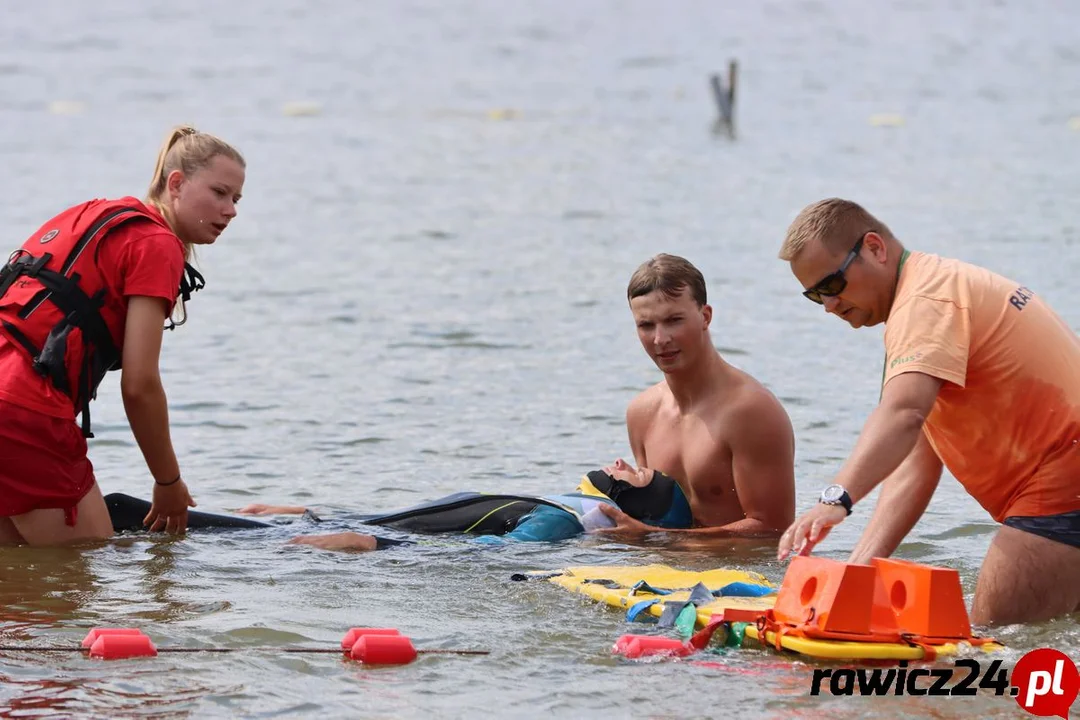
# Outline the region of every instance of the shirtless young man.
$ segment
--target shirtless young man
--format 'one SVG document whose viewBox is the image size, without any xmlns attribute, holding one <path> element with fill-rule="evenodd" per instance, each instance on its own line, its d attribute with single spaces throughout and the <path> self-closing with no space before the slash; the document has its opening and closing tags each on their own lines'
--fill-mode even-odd
<svg viewBox="0 0 1080 720">
<path fill-rule="evenodd" d="M 606 532 L 678 532 L 719 537 L 778 536 L 794 519 L 794 435 L 790 419 L 778 400 L 757 380 L 726 362 L 713 345 L 709 330 L 712 316 L 702 272 L 679 256 L 660 254 L 643 263 L 632 275 L 626 293 L 643 349 L 664 374 L 664 380 L 632 399 L 626 414 L 629 442 L 637 468 L 620 459 L 605 470 L 613 476 L 637 485 L 647 484 L 656 470 L 676 479 L 690 504 L 696 527 L 688 530 L 661 530 L 636 521 L 614 507 L 601 508 L 617 525 Z"/>
<path fill-rule="evenodd" d="M 883 484 L 876 507 L 849 561 L 860 563 L 890 555 L 924 512 L 945 467 L 1000 525 L 979 571 L 971 615 L 975 624 L 1004 624 L 1043 620 L 1080 610 L 1080 338 L 1034 291 L 991 271 L 952 259 L 907 250 L 888 228 L 855 202 L 833 198 L 809 205 L 792 222 L 780 253 L 810 299 L 856 328 L 886 323 L 882 399 L 867 420 L 852 453 L 814 505 L 783 534 L 777 551 L 781 560 L 792 552 L 806 554 L 878 484 Z"/>
</svg>

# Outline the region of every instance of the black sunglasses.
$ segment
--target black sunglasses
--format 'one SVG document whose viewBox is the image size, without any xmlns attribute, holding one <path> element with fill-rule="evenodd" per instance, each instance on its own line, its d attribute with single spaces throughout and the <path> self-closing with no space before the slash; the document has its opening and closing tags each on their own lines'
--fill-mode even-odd
<svg viewBox="0 0 1080 720">
<path fill-rule="evenodd" d="M 845 272 L 858 255 L 861 250 L 866 234 L 863 234 L 855 244 L 838 270 L 826 276 L 812 287 L 804 291 L 803 295 L 810 300 L 818 304 L 824 304 L 823 297 L 834 297 L 843 292 L 847 284 Z"/>
</svg>

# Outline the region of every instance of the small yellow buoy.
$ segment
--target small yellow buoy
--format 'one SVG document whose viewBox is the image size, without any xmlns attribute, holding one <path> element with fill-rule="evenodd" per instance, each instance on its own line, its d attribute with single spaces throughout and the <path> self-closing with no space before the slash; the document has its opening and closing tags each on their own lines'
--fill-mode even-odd
<svg viewBox="0 0 1080 720">
<path fill-rule="evenodd" d="M 302 101 L 286 102 L 282 109 L 283 115 L 296 117 L 313 116 L 321 114 L 322 107 L 317 103 Z"/>
<path fill-rule="evenodd" d="M 495 120 L 512 120 L 520 117 L 520 112 L 512 108 L 490 109 L 487 114 L 488 119 Z"/>
<path fill-rule="evenodd" d="M 876 115 L 871 115 L 869 120 L 871 125 L 877 127 L 898 127 L 904 125 L 904 119 L 900 116 L 896 114 L 874 114 Z"/>
<path fill-rule="evenodd" d="M 49 103 L 48 110 L 51 114 L 60 115 L 77 115 L 82 113 L 85 109 L 84 103 L 77 101 L 69 101 L 57 100 Z"/>
</svg>

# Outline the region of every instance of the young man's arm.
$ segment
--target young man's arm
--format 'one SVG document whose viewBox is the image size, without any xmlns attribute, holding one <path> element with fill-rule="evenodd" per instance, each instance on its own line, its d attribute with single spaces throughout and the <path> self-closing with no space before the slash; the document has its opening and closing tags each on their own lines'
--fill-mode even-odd
<svg viewBox="0 0 1080 720">
<path fill-rule="evenodd" d="M 680 530 L 656 528 L 637 521 L 615 508 L 604 507 L 600 510 L 617 522 L 617 527 L 606 532 L 670 532 L 716 537 L 778 537 L 794 518 L 794 434 L 788 415 L 773 397 L 754 394 L 746 403 L 745 407 L 735 411 L 738 421 L 729 433 L 735 489 L 745 517 L 741 520 L 721 526 Z"/>
<path fill-rule="evenodd" d="M 744 519 L 721 526 L 700 528 L 687 531 L 699 536 L 726 537 L 778 537 L 794 518 L 795 503 L 794 478 L 794 434 L 788 415 L 776 400 L 770 396 L 756 393 L 746 400 L 745 407 L 735 410 L 736 421 L 731 429 L 729 439 L 732 455 L 732 470 L 736 493 L 744 513 Z"/>
<path fill-rule="evenodd" d="M 744 534 L 779 536 L 794 518 L 795 506 L 794 471 L 794 434 L 789 417 L 781 405 L 770 395 L 755 393 L 738 416 L 731 433 L 732 467 L 736 492 L 745 515 L 743 520 L 715 528 L 702 528 L 703 534 L 712 531 L 715 535 Z"/>
</svg>

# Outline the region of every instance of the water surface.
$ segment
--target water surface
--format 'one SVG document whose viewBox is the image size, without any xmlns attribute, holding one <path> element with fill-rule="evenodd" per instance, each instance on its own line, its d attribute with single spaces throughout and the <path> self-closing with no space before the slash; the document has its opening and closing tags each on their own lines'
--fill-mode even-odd
<svg viewBox="0 0 1080 720">
<path fill-rule="evenodd" d="M 297 2 L 76 3 L 60 1 L 7 6 L 0 27 L 0 227 L 12 247 L 62 207 L 92 197 L 143 193 L 157 146 L 169 125 L 190 121 L 237 144 L 250 163 L 240 217 L 216 246 L 200 252 L 208 286 L 190 305 L 191 322 L 167 338 L 163 369 L 181 464 L 202 510 L 229 510 L 253 501 L 310 504 L 322 512 L 392 509 L 458 490 L 540 493 L 570 490 L 584 471 L 629 453 L 622 419 L 629 399 L 660 376 L 638 346 L 624 297 L 626 281 L 639 262 L 660 251 L 683 254 L 704 270 L 715 311 L 713 339 L 730 361 L 758 377 L 782 399 L 797 430 L 798 507 L 808 507 L 846 455 L 877 398 L 882 350 L 880 330 L 854 332 L 805 301 L 776 252 L 790 218 L 805 204 L 829 195 L 851 196 L 882 217 L 909 246 L 987 265 L 1040 292 L 1074 328 L 1080 326 L 1076 284 L 1080 179 L 1080 96 L 1080 5 L 1047 1 L 675 3 Z M 612 659 L 609 646 L 627 627 L 620 616 L 542 583 L 511 583 L 513 572 L 584 564 L 662 562 L 687 568 L 744 567 L 779 581 L 784 571 L 768 545 L 730 542 L 623 545 L 595 538 L 548 547 L 478 548 L 451 542 L 367 555 L 328 554 L 284 545 L 288 528 L 237 536 L 193 535 L 181 542 L 139 536 L 84 551 L 0 549 L 0 635 L 6 643 L 69 643 L 97 625 L 138 625 L 160 645 L 250 647 L 245 653 L 164 655 L 153 661 L 107 662 L 0 652 L 0 711 L 12 715 L 263 717 L 474 717 L 481 711 L 524 717 L 900 716 L 1015 716 L 1022 712 L 1007 698 L 808 698 L 812 666 L 762 649 L 719 655 L 713 664 L 633 664 Z M 995 524 L 949 477 L 897 555 L 959 569 L 969 599 Z M 422 646 L 489 648 L 487 657 L 428 656 L 405 668 L 367 669 L 331 657 L 274 654 L 258 647 L 335 644 L 351 625 L 395 625 Z M 111 377 L 102 388 L 91 455 L 104 490 L 147 496 L 151 488 Z M 1068 619 L 1000 631 L 1010 663 L 1027 649 L 1050 644 L 1080 659 L 1080 624 Z M 725 70 L 729 56 L 741 61 L 736 140 L 714 134 L 707 75 Z M 820 553 L 842 559 L 865 525 L 868 507 L 835 531 Z"/>
</svg>

